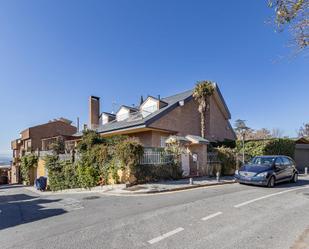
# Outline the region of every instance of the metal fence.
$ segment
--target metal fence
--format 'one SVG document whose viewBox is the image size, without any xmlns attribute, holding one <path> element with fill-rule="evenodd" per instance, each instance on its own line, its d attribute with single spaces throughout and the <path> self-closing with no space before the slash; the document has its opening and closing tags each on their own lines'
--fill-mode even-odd
<svg viewBox="0 0 309 249">
<path fill-rule="evenodd" d="M 207 163 L 210 164 L 215 163 L 213 164 L 219 163 L 220 163 L 220 162 L 218 158 L 218 153 L 216 152 L 208 152 L 207 155 Z"/>
<path fill-rule="evenodd" d="M 162 149 L 163 150 L 156 148 L 144 148 L 144 153 L 142 157 L 140 158 L 139 163 L 143 165 L 157 165 L 168 164 L 172 162 L 173 158 L 173 156 L 172 155 L 167 153 Z"/>
</svg>

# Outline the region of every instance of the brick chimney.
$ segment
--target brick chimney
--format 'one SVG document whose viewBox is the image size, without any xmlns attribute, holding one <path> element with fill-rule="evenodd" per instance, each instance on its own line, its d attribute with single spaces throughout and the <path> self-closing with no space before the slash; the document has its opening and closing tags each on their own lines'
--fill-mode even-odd
<svg viewBox="0 0 309 249">
<path fill-rule="evenodd" d="M 89 99 L 89 128 L 92 129 L 98 128 L 99 124 L 100 108 L 100 98 L 95 96 L 90 96 Z"/>
</svg>

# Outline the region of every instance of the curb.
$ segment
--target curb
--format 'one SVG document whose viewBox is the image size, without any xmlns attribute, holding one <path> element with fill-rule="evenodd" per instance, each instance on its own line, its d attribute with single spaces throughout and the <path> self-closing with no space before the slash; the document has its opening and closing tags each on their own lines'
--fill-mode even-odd
<svg viewBox="0 0 309 249">
<path fill-rule="evenodd" d="M 195 185 L 183 187 L 173 189 L 169 189 L 159 190 L 152 192 L 153 193 L 159 193 L 170 192 L 174 192 L 183 190 L 199 188 L 204 187 L 218 186 L 222 185 L 233 184 L 237 183 L 236 181 L 233 181 L 229 182 L 222 182 L 211 184 L 205 184 Z M 151 193 L 151 192 L 152 191 L 148 192 L 149 193 Z"/>
<path fill-rule="evenodd" d="M 124 189 L 126 185 L 124 184 L 118 184 L 116 185 L 108 185 L 101 187 L 95 187 L 91 189 L 84 189 L 80 188 L 76 189 L 70 189 L 55 191 L 40 191 L 35 188 L 36 187 L 30 186 L 25 186 L 25 190 L 26 189 L 34 193 L 44 196 L 52 195 L 67 194 L 79 194 L 98 193 L 104 193 L 115 190 L 120 190 Z"/>
<path fill-rule="evenodd" d="M 192 189 L 209 187 L 216 186 L 231 184 L 233 184 L 238 183 L 235 181 L 231 181 L 227 182 L 222 182 L 211 184 L 202 184 L 186 186 L 172 189 L 153 190 L 151 190 L 143 192 L 133 192 L 135 191 L 129 192 L 129 190 L 121 190 L 127 192 L 114 192 L 114 193 L 109 191 L 104 193 L 111 194 L 128 196 L 133 195 L 140 195 L 155 194 L 171 192 L 175 192 L 184 190 L 188 190 Z"/>
</svg>

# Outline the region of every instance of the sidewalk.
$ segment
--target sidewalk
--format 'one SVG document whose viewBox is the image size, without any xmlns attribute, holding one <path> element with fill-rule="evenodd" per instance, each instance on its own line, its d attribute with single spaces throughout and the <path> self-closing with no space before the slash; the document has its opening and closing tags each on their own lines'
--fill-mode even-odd
<svg viewBox="0 0 309 249">
<path fill-rule="evenodd" d="M 124 184 L 119 184 L 102 186 L 98 186 L 91 189 L 81 189 L 83 188 L 75 189 L 69 189 L 55 192 L 49 191 L 44 192 L 36 190 L 34 186 L 29 186 L 25 188 L 40 195 L 68 194 L 96 193 L 105 193 L 119 195 L 145 194 L 157 193 L 177 191 L 182 190 L 195 188 L 208 186 L 228 184 L 235 183 L 234 177 L 231 176 L 227 177 L 221 177 L 219 183 L 215 177 L 197 177 L 193 178 L 193 184 L 190 184 L 190 179 L 173 180 L 163 181 L 153 183 L 141 184 L 128 187 Z"/>
<path fill-rule="evenodd" d="M 193 178 L 193 185 L 190 184 L 190 179 L 173 180 L 156 182 L 154 183 L 141 184 L 126 188 L 122 189 L 115 189 L 108 191 L 108 193 L 129 195 L 132 194 L 146 194 L 157 193 L 177 191 L 182 190 L 195 188 L 209 186 L 217 185 L 230 184 L 235 183 L 234 176 L 229 176 L 225 177 L 221 177 L 219 183 L 215 177 L 197 177 Z"/>
</svg>

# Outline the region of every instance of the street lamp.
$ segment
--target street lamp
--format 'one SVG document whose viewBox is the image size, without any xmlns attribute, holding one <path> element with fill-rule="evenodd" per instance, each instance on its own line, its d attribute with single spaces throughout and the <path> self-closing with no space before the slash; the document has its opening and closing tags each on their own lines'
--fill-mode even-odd
<svg viewBox="0 0 309 249">
<path fill-rule="evenodd" d="M 242 141 L 242 149 L 243 165 L 245 162 L 245 137 L 248 130 L 250 130 L 250 128 L 246 126 L 245 121 L 246 120 L 241 120 L 239 119 L 235 121 L 235 129 L 240 135 L 241 133 Z"/>
</svg>

